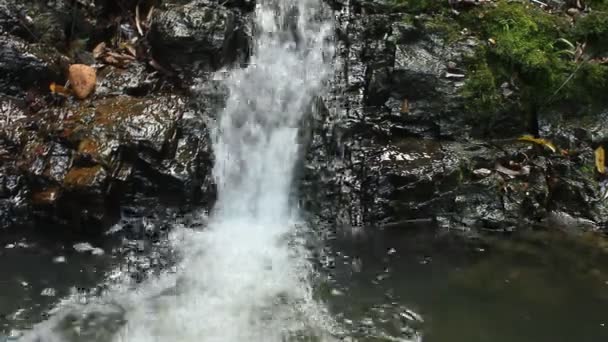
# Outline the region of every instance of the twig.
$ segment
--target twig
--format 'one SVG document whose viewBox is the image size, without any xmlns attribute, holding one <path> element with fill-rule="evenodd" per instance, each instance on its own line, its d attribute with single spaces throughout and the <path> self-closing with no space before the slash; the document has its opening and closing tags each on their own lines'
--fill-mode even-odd
<svg viewBox="0 0 608 342">
<path fill-rule="evenodd" d="M 146 26 L 150 27 L 150 24 L 154 10 L 155 9 L 153 5 L 152 5 L 146 17 Z"/>
<path fill-rule="evenodd" d="M 138 2 L 135 9 L 135 21 L 136 27 L 140 36 L 144 36 L 144 33 L 140 23 L 140 11 L 139 9 L 140 5 L 140 1 L 138 1 Z"/>
<path fill-rule="evenodd" d="M 572 78 L 573 78 L 580 68 L 586 61 L 581 61 L 577 66 L 577 67 L 571 74 L 560 86 L 551 96 L 547 102 L 549 102 L 564 88 L 566 84 L 570 82 Z"/>
</svg>

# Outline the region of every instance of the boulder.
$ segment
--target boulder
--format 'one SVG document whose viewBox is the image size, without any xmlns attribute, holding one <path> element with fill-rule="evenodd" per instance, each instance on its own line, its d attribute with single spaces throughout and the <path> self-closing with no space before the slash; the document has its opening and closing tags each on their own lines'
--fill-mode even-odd
<svg viewBox="0 0 608 342">
<path fill-rule="evenodd" d="M 225 65 L 245 58 L 248 54 L 248 38 L 245 32 L 245 24 L 240 12 L 206 0 L 196 0 L 184 5 L 177 4 L 171 5 L 164 11 L 158 10 L 153 19 L 149 39 L 154 57 L 161 63 L 181 72 L 182 77 L 188 78 L 198 71 L 214 71 Z"/>
<path fill-rule="evenodd" d="M 61 65 L 65 61 L 64 57 L 52 48 L 45 47 L 37 44 L 30 44 L 23 40 L 12 36 L 0 35 L 0 94 L 24 97 L 27 90 L 34 89 L 48 91 L 48 87 L 51 82 L 64 79 Z"/>
<path fill-rule="evenodd" d="M 90 96 L 94 92 L 96 85 L 97 79 L 96 74 L 96 70 L 88 65 L 78 64 L 74 64 L 69 67 L 68 72 L 68 79 L 70 83 L 72 91 L 75 96 L 80 99 L 84 99 Z"/>
<path fill-rule="evenodd" d="M 115 219 L 121 204 L 142 196 L 158 198 L 163 193 L 173 193 L 180 203 L 198 203 L 211 200 L 200 189 L 214 190 L 210 181 L 211 153 L 206 126 L 183 97 L 175 96 L 133 97 L 119 96 L 94 99 L 89 103 L 69 102 L 60 107 L 48 106 L 35 113 L 26 113 L 17 102 L 4 110 L 11 112 L 11 120 L 5 121 L 0 140 L 0 151 L 8 151 L 1 155 L 3 172 L 0 189 L 0 203 L 9 213 L 27 207 L 34 209 L 28 213 L 46 221 L 66 224 L 76 229 L 85 227 L 90 223 L 108 223 Z M 19 217 L 26 218 L 25 212 Z"/>
<path fill-rule="evenodd" d="M 541 123 L 541 134 L 560 147 L 555 153 L 542 147 L 516 141 L 517 136 L 525 133 L 527 123 L 506 113 L 497 113 L 492 120 L 470 117 L 461 90 L 468 78 L 466 63 L 481 43 L 474 37 L 465 35 L 449 42 L 429 29 L 425 15 L 414 17 L 386 10 L 384 1 L 364 2 L 330 1 L 337 10 L 336 75 L 330 82 L 328 93 L 319 99 L 316 111 L 306 124 L 310 138 L 301 185 L 304 207 L 337 226 L 376 228 L 405 226 L 414 222 L 426 222 L 433 226 L 470 232 L 487 231 L 503 232 L 522 227 L 551 224 L 559 217 L 565 218 L 558 226 L 572 226 L 572 222 L 588 222 L 584 226 L 605 227 L 608 222 L 605 180 L 594 170 L 593 149 L 606 143 L 605 126 L 596 114 L 581 120 L 565 115 L 569 109 L 547 115 L 552 120 Z M 514 95 L 512 101 L 522 101 Z"/>
</svg>

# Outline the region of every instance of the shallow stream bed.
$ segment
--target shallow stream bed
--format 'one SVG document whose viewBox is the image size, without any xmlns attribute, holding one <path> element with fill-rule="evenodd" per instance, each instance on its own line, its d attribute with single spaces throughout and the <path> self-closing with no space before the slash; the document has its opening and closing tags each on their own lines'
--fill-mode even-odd
<svg viewBox="0 0 608 342">
<path fill-rule="evenodd" d="M 315 285 L 315 296 L 325 304 L 338 326 L 336 337 L 343 340 L 370 341 L 478 342 L 487 341 L 497 342 L 580 341 L 599 342 L 608 340 L 608 242 L 599 236 L 571 236 L 556 232 L 532 232 L 507 236 L 466 239 L 456 234 L 438 232 L 430 228 L 403 228 L 349 236 L 330 234 L 324 238 L 322 251 L 313 256 L 320 274 Z M 130 254 L 116 246 L 130 243 L 116 238 L 89 242 L 107 251 L 102 255 L 74 251 L 72 240 L 61 245 L 51 238 L 22 232 L 4 236 L 0 260 L 2 279 L 0 283 L 0 336 L 18 337 L 21 331 L 44 319 L 49 311 L 60 299 L 76 292 L 94 293 L 106 286 L 118 268 L 129 273 Z M 158 256 L 158 249 L 152 248 L 140 254 L 153 258 Z"/>
</svg>

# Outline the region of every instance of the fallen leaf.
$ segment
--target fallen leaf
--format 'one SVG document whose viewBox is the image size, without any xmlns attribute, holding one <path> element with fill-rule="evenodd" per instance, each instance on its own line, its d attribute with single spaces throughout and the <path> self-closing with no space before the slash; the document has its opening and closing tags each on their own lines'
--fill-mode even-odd
<svg viewBox="0 0 608 342">
<path fill-rule="evenodd" d="M 405 98 L 402 103 L 401 109 L 401 113 L 405 114 L 408 113 L 409 113 L 409 102 L 407 98 Z"/>
<path fill-rule="evenodd" d="M 93 49 L 92 53 L 94 58 L 96 59 L 100 57 L 105 51 L 106 47 L 106 43 L 105 42 L 101 42 Z"/>
<path fill-rule="evenodd" d="M 520 176 L 529 175 L 530 171 L 530 167 L 529 166 L 525 166 L 523 167 L 519 170 L 513 170 L 506 167 L 505 167 L 499 163 L 496 163 L 495 167 L 496 171 L 497 171 L 503 174 L 513 177 Z"/>
<path fill-rule="evenodd" d="M 71 93 L 70 90 L 60 85 L 58 85 L 54 82 L 52 82 L 49 87 L 51 93 L 60 95 L 68 97 Z"/>
<path fill-rule="evenodd" d="M 547 140 L 542 138 L 536 138 L 531 135 L 524 135 L 520 137 L 516 140 L 523 142 L 527 142 L 537 144 L 545 147 L 555 153 L 557 149 L 554 144 Z"/>
<path fill-rule="evenodd" d="M 118 60 L 112 56 L 108 55 L 106 55 L 103 57 L 103 61 L 107 64 L 114 65 L 119 64 Z"/>
<path fill-rule="evenodd" d="M 605 174 L 606 172 L 605 159 L 605 152 L 604 147 L 600 146 L 595 150 L 595 164 L 596 168 L 600 174 Z"/>
<path fill-rule="evenodd" d="M 131 56 L 135 58 L 137 55 L 136 49 L 130 44 L 125 44 L 124 48 Z"/>
</svg>

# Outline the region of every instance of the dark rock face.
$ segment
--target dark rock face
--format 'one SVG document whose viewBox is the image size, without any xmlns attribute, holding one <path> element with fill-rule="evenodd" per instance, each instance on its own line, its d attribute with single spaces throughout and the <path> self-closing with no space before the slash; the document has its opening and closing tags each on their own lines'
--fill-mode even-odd
<svg viewBox="0 0 608 342">
<path fill-rule="evenodd" d="M 45 48 L 39 45 L 30 44 L 20 39 L 8 36 L 0 35 L 0 76 L 0 88 L 3 93 L 10 95 L 18 95 L 25 89 L 46 87 L 53 80 L 61 80 L 61 71 L 60 64 L 62 59 L 61 55 L 52 49 Z"/>
<path fill-rule="evenodd" d="M 179 71 L 191 73 L 197 70 L 212 71 L 224 65 L 243 60 L 248 54 L 248 37 L 246 33 L 244 19 L 239 11 L 205 0 L 198 0 L 182 5 L 172 5 L 166 10 L 156 15 L 153 20 L 151 33 L 149 38 L 155 57 L 161 62 Z M 235 5 L 233 1 L 228 3 Z"/>
<path fill-rule="evenodd" d="M 593 169 L 593 150 L 603 135 L 600 122 L 592 119 L 591 123 L 571 122 L 554 127 L 559 119 L 545 125 L 544 135 L 559 145 L 556 152 L 516 141 L 515 137 L 524 133 L 525 124 L 508 117 L 496 119 L 495 128 L 469 118 L 461 91 L 467 76 L 465 60 L 473 55 L 480 42 L 472 35 L 453 42 L 447 42 L 420 25 L 421 20 L 403 20 L 405 14 L 391 14 L 385 1 L 347 3 L 332 1 L 337 17 L 337 67 L 330 94 L 321 99 L 311 125 L 313 136 L 306 159 L 306 169 L 302 183 L 304 206 L 322 214 L 322 218 L 340 226 L 391 227 L 413 222 L 427 222 L 444 228 L 471 231 L 486 230 L 503 231 L 522 226 L 541 224 L 563 228 L 581 225 L 596 229 L 606 224 L 608 204 Z M 482 137 L 489 127 L 494 130 L 493 136 L 512 138 L 495 140 Z"/>
<path fill-rule="evenodd" d="M 2 195 L 8 203 L 14 203 L 19 196 L 41 216 L 48 220 L 75 224 L 109 219 L 127 194 L 145 194 L 149 196 L 162 196 L 155 187 L 162 183 L 162 191 L 180 193 L 182 203 L 202 201 L 202 188 L 209 174 L 211 153 L 205 126 L 188 107 L 186 100 L 178 96 L 157 96 L 147 98 L 138 98 L 126 96 L 109 97 L 95 101 L 94 105 L 74 102 L 57 108 L 45 108 L 37 112 L 15 116 L 19 109 L 11 102 L 7 102 L 13 119 L 3 130 L 2 145 L 11 149 L 9 154 L 4 155 L 3 165 L 7 171 L 3 179 Z"/>
<path fill-rule="evenodd" d="M 465 63 L 483 42 L 470 35 L 449 42 L 427 28 L 428 17 L 396 13 L 393 1 L 354 1 L 328 0 L 336 15 L 336 74 L 329 86 L 330 91 L 314 102 L 315 114 L 307 122 L 308 149 L 303 165 L 301 193 L 305 207 L 340 226 L 390 227 L 412 222 L 427 222 L 447 228 L 505 230 L 528 224 L 601 227 L 608 221 L 604 180 L 594 171 L 594 149 L 608 142 L 604 119 L 576 120 L 556 114 L 541 125 L 541 133 L 559 146 L 555 152 L 513 140 L 527 124 L 504 113 L 491 123 L 469 117 L 461 91 L 469 77 Z M 95 96 L 81 103 L 48 92 L 50 82 L 64 83 L 64 68 L 92 52 L 73 53 L 66 47 L 79 38 L 64 28 L 74 26 L 84 35 L 103 36 L 108 15 L 136 8 L 136 0 L 121 3 L 96 1 L 94 6 L 70 6 L 63 2 L 0 2 L 0 115 L 0 225 L 5 226 L 18 219 L 33 215 L 44 220 L 84 227 L 89 222 L 111 221 L 122 205 L 134 213 L 160 198 L 175 204 L 210 204 L 214 197 L 211 144 L 207 125 L 225 101 L 226 90 L 209 76 L 216 70 L 246 62 L 250 47 L 252 1 L 173 0 L 155 9 L 147 32 L 141 38 L 131 23 L 120 23 L 116 33 L 124 40 L 138 39 L 136 59 L 125 68 L 105 64 L 97 69 L 98 82 Z"/>
<path fill-rule="evenodd" d="M 0 55 L 0 227 L 37 219 L 66 226 L 73 230 L 103 226 L 116 220 L 120 209 L 145 215 L 144 207 L 157 207 L 160 202 L 170 206 L 211 205 L 215 196 L 215 187 L 211 176 L 212 156 L 210 137 L 207 125 L 223 102 L 226 91 L 207 78 L 211 72 L 228 64 L 243 61 L 248 53 L 247 16 L 255 4 L 251 1 L 173 1 L 155 9 L 146 38 L 138 38 L 134 27 L 129 23 L 116 26 L 121 39 L 136 40 L 137 58 L 125 67 L 97 65 L 97 86 L 92 98 L 82 101 L 49 92 L 50 83 L 64 84 L 66 78 L 65 69 L 69 64 L 79 62 L 84 54 L 92 55 L 90 51 L 75 52 L 64 49 L 76 37 L 53 33 L 54 29 L 74 26 L 90 38 L 91 50 L 107 35 L 109 18 L 126 9 L 134 11 L 137 1 L 123 2 L 118 8 L 114 2 L 96 1 L 94 6 L 80 4 L 31 2 L 23 3 L 0 1 L 1 20 Z M 183 84 L 195 78 L 205 85 L 195 92 Z M 152 66 L 148 52 L 157 64 Z"/>
</svg>

